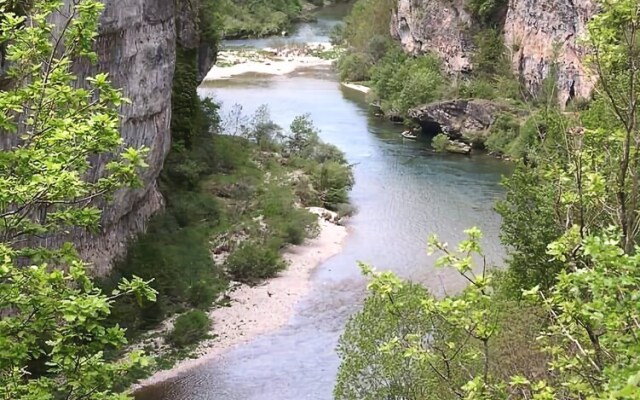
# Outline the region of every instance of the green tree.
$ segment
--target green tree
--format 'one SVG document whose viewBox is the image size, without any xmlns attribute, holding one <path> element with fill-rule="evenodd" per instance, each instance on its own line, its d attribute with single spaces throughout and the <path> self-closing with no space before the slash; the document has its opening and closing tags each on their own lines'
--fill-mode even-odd
<svg viewBox="0 0 640 400">
<path fill-rule="evenodd" d="M 548 256 L 576 267 L 561 272 L 555 285 L 545 294 L 537 287 L 524 292 L 529 304 L 505 302 L 499 280 L 488 270 L 475 267 L 473 260 L 483 258 L 479 244 L 480 232 L 474 228 L 467 231 L 468 239 L 461 242 L 455 251 L 435 238 L 430 239 L 431 248 L 444 253 L 436 264 L 455 269 L 470 285 L 459 295 L 438 299 L 389 273 L 377 273 L 365 266 L 363 271 L 372 278 L 368 286 L 370 294 L 363 311 L 351 320 L 340 342 L 339 351 L 343 359 L 336 388 L 336 397 L 347 399 L 382 398 L 368 395 L 377 392 L 389 397 L 420 399 L 430 396 L 440 399 L 499 399 L 520 398 L 543 399 L 635 399 L 640 397 L 640 344 L 637 334 L 640 317 L 637 299 L 640 282 L 640 256 L 626 254 L 620 244 L 620 234 L 616 228 L 608 229 L 600 235 L 581 238 L 577 226 L 549 245 Z"/>
<path fill-rule="evenodd" d="M 44 247 L 47 241 L 55 243 L 53 236 L 61 238 L 73 231 L 84 229 L 95 230 L 99 226 L 101 206 L 118 187 L 138 185 L 138 169 L 144 166 L 144 150 L 125 147 L 118 131 L 118 107 L 126 104 L 120 91 L 112 88 L 105 73 L 91 76 L 82 81 L 72 73 L 74 65 L 96 63 L 96 56 L 92 49 L 103 4 L 92 0 L 80 1 L 61 12 L 62 2 L 55 0 L 38 0 L 30 4 L 29 19 L 11 12 L 6 3 L 1 4 L 0 41 L 5 49 L 5 59 L 9 66 L 5 76 L 5 89 L 0 92 L 0 130 L 7 145 L 0 155 L 0 316 L 0 397 L 15 399 L 112 399 L 124 397 L 112 391 L 114 383 L 132 367 L 144 365 L 147 361 L 136 351 L 126 360 L 115 362 L 106 360 L 103 352 L 119 348 L 126 343 L 123 330 L 117 326 L 108 328 L 104 322 L 115 298 L 134 292 L 138 300 L 155 298 L 155 293 L 142 279 L 123 280 L 111 294 L 107 295 L 94 287 L 86 272 L 86 265 L 69 243 L 56 247 Z M 93 162 L 98 159 L 109 160 L 96 175 Z M 54 14 L 62 21 L 57 26 L 50 22 Z"/>
</svg>

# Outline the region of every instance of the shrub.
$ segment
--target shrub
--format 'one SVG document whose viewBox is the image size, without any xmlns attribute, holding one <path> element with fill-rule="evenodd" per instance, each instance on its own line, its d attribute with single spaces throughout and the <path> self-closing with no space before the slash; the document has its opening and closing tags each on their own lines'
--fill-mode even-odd
<svg viewBox="0 0 640 400">
<path fill-rule="evenodd" d="M 338 61 L 338 70 L 341 81 L 353 82 L 369 80 L 369 71 L 372 65 L 371 61 L 364 53 L 348 53 L 342 55 Z"/>
<path fill-rule="evenodd" d="M 465 98 L 495 99 L 497 96 L 495 85 L 491 80 L 483 78 L 475 78 L 470 80 L 469 80 L 462 84 L 459 89 L 460 97 Z"/>
<path fill-rule="evenodd" d="M 351 168 L 347 165 L 333 161 L 329 161 L 319 165 L 316 169 L 313 175 L 314 186 L 319 191 L 323 206 L 334 211 L 340 203 L 348 203 L 348 193 L 354 182 Z"/>
<path fill-rule="evenodd" d="M 520 125 L 516 119 L 510 114 L 500 114 L 490 129 L 490 134 L 485 143 L 488 149 L 492 152 L 500 154 L 509 154 L 509 147 L 519 134 Z"/>
<path fill-rule="evenodd" d="M 437 57 L 430 55 L 421 56 L 414 58 L 407 58 L 399 48 L 391 51 L 376 64 L 371 71 L 371 80 L 374 93 L 381 101 L 383 110 L 390 113 L 403 114 L 411 107 L 431 102 L 441 97 L 446 80 L 441 71 L 441 63 Z"/>
<path fill-rule="evenodd" d="M 433 149 L 437 152 L 445 152 L 447 151 L 447 147 L 449 143 L 449 139 L 447 135 L 440 133 L 434 137 L 432 141 L 432 145 Z"/>
<path fill-rule="evenodd" d="M 338 23 L 333 27 L 329 33 L 330 43 L 335 46 L 341 45 L 343 44 L 345 40 L 344 35 L 344 24 L 340 23 Z"/>
<path fill-rule="evenodd" d="M 340 219 L 344 218 L 348 218 L 356 214 L 358 211 L 357 207 L 351 204 L 346 203 L 342 203 L 337 205 L 336 209 L 337 217 Z"/>
<path fill-rule="evenodd" d="M 201 310 L 192 310 L 179 316 L 176 320 L 173 329 L 167 334 L 166 341 L 176 348 L 182 348 L 196 344 L 208 336 L 211 326 L 211 322 L 207 313 Z"/>
<path fill-rule="evenodd" d="M 225 263 L 227 271 L 234 280 L 250 284 L 254 284 L 262 280 L 273 277 L 279 272 L 285 269 L 286 266 L 279 253 L 278 250 L 261 243 L 253 241 L 248 241 L 243 243 L 231 253 Z"/>
</svg>

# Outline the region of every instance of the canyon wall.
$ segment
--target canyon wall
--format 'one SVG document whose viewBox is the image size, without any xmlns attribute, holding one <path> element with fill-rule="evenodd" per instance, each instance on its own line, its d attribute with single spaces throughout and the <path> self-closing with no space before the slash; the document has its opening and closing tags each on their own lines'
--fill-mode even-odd
<svg viewBox="0 0 640 400">
<path fill-rule="evenodd" d="M 79 230 L 66 236 L 57 236 L 46 239 L 43 244 L 47 246 L 55 246 L 72 239 L 82 256 L 92 264 L 92 274 L 103 275 L 109 272 L 113 261 L 124 253 L 129 240 L 144 229 L 149 218 L 163 206 L 163 200 L 156 183 L 171 144 L 171 116 L 172 94 L 177 46 L 194 51 L 200 69 L 199 74 L 202 78 L 212 65 L 214 52 L 207 43 L 202 42 L 198 25 L 199 1 L 161 0 L 104 0 L 106 6 L 102 16 L 96 44 L 98 62 L 95 66 L 84 62 L 75 63 L 74 70 L 80 80 L 99 71 L 108 72 L 114 87 L 121 88 L 131 104 L 121 107 L 120 132 L 127 146 L 149 148 L 148 167 L 142 173 L 142 188 L 119 190 L 108 204 L 104 205 L 100 232 L 92 234 Z M 93 179 L 100 175 L 110 157 L 104 155 L 94 160 L 95 167 L 89 178 Z M 66 0 L 66 8 L 73 2 Z"/>
<path fill-rule="evenodd" d="M 597 10 L 594 0 L 509 0 L 500 28 L 504 36 L 505 49 L 511 61 L 514 72 L 532 93 L 539 91 L 555 60 L 557 67 L 557 83 L 560 103 L 565 104 L 572 97 L 588 97 L 595 84 L 582 60 L 585 52 L 579 41 L 584 37 L 587 23 Z M 415 54 L 431 51 L 441 56 L 448 73 L 466 73 L 473 69 L 472 56 L 474 51 L 473 32 L 478 29 L 467 7 L 468 0 L 398 0 L 391 22 L 391 34 L 400 41 L 406 51 Z"/>
</svg>

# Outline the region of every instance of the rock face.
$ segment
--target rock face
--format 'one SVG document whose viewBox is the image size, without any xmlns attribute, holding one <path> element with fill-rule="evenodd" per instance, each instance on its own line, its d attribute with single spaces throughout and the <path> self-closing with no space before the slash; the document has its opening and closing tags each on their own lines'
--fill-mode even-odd
<svg viewBox="0 0 640 400">
<path fill-rule="evenodd" d="M 588 97 L 594 85 L 594 79 L 589 76 L 581 60 L 584 52 L 578 42 L 585 32 L 586 23 L 598 11 L 593 0 L 509 0 L 503 28 L 505 46 L 511 59 L 514 73 L 522 78 L 528 89 L 533 93 L 539 90 L 555 58 L 557 64 L 559 99 L 563 105 L 574 96 Z M 407 52 L 417 54 L 432 51 L 443 59 L 446 70 L 451 73 L 467 72 L 474 68 L 471 61 L 474 48 L 471 32 L 474 22 L 466 7 L 469 0 L 397 0 L 397 7 L 393 14 L 390 28 L 392 36 L 398 39 Z"/>
<path fill-rule="evenodd" d="M 54 246 L 70 239 L 74 242 L 82 256 L 93 264 L 93 273 L 99 275 L 108 273 L 114 259 L 123 254 L 130 238 L 143 230 L 148 219 L 164 205 L 156 183 L 171 144 L 171 101 L 177 46 L 197 50 L 199 74 L 202 78 L 212 65 L 212 52 L 207 44 L 201 42 L 198 27 L 199 0 L 188 2 L 169 0 L 106 0 L 96 44 L 98 59 L 97 66 L 79 62 L 74 68 L 80 80 L 99 71 L 108 72 L 114 87 L 121 88 L 124 94 L 133 103 L 122 107 L 120 131 L 127 146 L 142 147 L 150 149 L 147 161 L 149 167 L 142 172 L 143 187 L 135 190 L 119 190 L 109 204 L 104 206 L 100 232 L 92 234 L 82 231 L 73 232 L 69 236 L 48 238 L 43 245 Z M 98 177 L 109 157 L 103 156 L 97 160 L 91 178 Z M 65 7 L 69 7 L 73 0 L 65 0 Z"/>
<path fill-rule="evenodd" d="M 471 141 L 470 137 L 477 137 L 488 130 L 500 113 L 505 112 L 514 112 L 510 107 L 486 100 L 461 100 L 456 100 L 437 102 L 410 109 L 408 113 L 409 117 L 420 123 L 423 128 L 432 131 L 432 133 L 443 132 L 451 139 L 456 140 Z"/>
<path fill-rule="evenodd" d="M 524 81 L 529 89 L 534 92 L 540 88 L 555 58 L 557 67 L 557 85 L 561 104 L 566 104 L 571 97 L 588 98 L 596 81 L 591 77 L 582 61 L 586 53 L 578 41 L 585 36 L 587 22 L 598 10 L 593 0 L 511 0 L 504 28 L 505 45 L 512 51 L 513 69 Z"/>
<path fill-rule="evenodd" d="M 398 0 L 397 7 L 392 16 L 391 27 L 391 35 L 399 40 L 406 51 L 412 54 L 419 54 L 430 51 L 440 55 L 448 71 L 463 72 L 471 71 L 471 58 L 474 48 L 472 39 L 467 32 L 472 24 L 472 18 L 465 8 L 465 0 Z"/>
</svg>

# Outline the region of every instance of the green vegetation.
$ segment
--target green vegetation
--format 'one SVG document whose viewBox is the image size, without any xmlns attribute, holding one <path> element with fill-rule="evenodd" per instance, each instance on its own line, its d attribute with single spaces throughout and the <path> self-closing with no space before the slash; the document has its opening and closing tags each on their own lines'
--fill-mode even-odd
<svg viewBox="0 0 640 400">
<path fill-rule="evenodd" d="M 157 302 L 139 308 L 129 301 L 119 301 L 114 304 L 113 319 L 128 328 L 128 334 L 136 335 L 155 326 L 171 314 L 192 308 L 209 309 L 227 288 L 229 279 L 254 284 L 273 276 L 286 267 L 279 252 L 285 245 L 302 243 L 304 239 L 317 234 L 317 217 L 300 206 L 334 207 L 348 202 L 347 193 L 353 182 L 350 168 L 339 150 L 320 141 L 310 120 L 304 116 L 296 118 L 287 134 L 270 120 L 267 109 L 262 107 L 251 119 L 238 114 L 232 116 L 219 128 L 216 107 L 208 104 L 210 114 L 200 136 L 193 141 L 197 146 L 186 149 L 177 142 L 167 160 L 161 186 L 167 201 L 166 212 L 153 218 L 146 233 L 131 246 L 125 259 L 118 264 L 114 277 L 134 275 L 154 280 L 153 286 L 158 292 Z M 218 264 L 210 257 L 212 252 L 227 255 Z M 218 134 L 223 129 L 238 136 Z M 173 118 L 182 118 L 178 112 Z"/>
<path fill-rule="evenodd" d="M 156 326 L 167 317 L 191 309 L 209 310 L 226 290 L 230 280 L 254 284 L 273 276 L 286 267 L 279 251 L 288 244 L 300 244 L 307 238 L 317 234 L 317 217 L 301 207 L 322 206 L 335 209 L 348 201 L 347 193 L 353 182 L 351 171 L 342 153 L 333 146 L 323 143 L 309 118 L 305 116 L 296 118 L 287 133 L 272 122 L 266 107 L 261 107 L 252 117 L 242 115 L 240 107 L 235 108 L 227 118 L 220 118 L 217 105 L 207 100 L 201 101 L 196 93 L 198 84 L 195 53 L 179 48 L 174 83 L 172 125 L 172 148 L 166 160 L 160 182 L 160 188 L 166 200 L 166 210 L 151 220 L 145 233 L 131 245 L 125 258 L 119 262 L 112 277 L 102 283 L 109 290 L 119 278 L 136 276 L 154 280 L 153 286 L 158 292 L 157 301 L 140 307 L 129 299 L 119 299 L 114 303 L 111 319 L 126 328 L 128 336 L 135 337 Z M 217 262 L 210 256 L 212 252 L 221 257 Z M 194 343 L 183 342 L 179 347 Z"/>
<path fill-rule="evenodd" d="M 335 391 L 336 399 L 425 398 L 482 400 L 489 399 L 640 399 L 640 357 L 638 292 L 640 288 L 640 256 L 638 250 L 640 215 L 638 169 L 640 162 L 640 135 L 634 103 L 639 91 L 633 83 L 640 77 L 638 42 L 624 40 L 625 34 L 640 29 L 636 0 L 623 0 L 614 2 L 600 2 L 603 11 L 588 23 L 591 60 L 600 80 L 594 101 L 572 113 L 558 112 L 550 98 L 540 100 L 544 107 L 522 124 L 507 114 L 500 117 L 487 145 L 500 152 L 525 151 L 525 156 L 506 183 L 507 195 L 497 208 L 503 218 L 502 239 L 509 252 L 506 271 L 496 271 L 482 263 L 481 233 L 476 227 L 466 231 L 467 238 L 453 248 L 433 237 L 429 241 L 430 251 L 442 254 L 435 265 L 454 269 L 469 283 L 460 294 L 437 299 L 417 284 L 404 282 L 391 273 L 377 273 L 367 266 L 361 268 L 370 279 L 369 296 L 362 311 L 351 319 L 337 349 L 343 359 Z"/>
<path fill-rule="evenodd" d="M 446 152 L 447 147 L 449 143 L 449 139 L 447 135 L 441 133 L 435 136 L 432 141 L 432 146 L 435 151 L 440 152 Z"/>
<path fill-rule="evenodd" d="M 39 0 L 29 3 L 29 21 L 11 11 L 11 4 L 1 4 L 0 41 L 3 47 L 4 78 L 8 78 L 0 92 L 0 122 L 4 143 L 0 158 L 0 260 L 0 397 L 6 399 L 126 399 L 116 388 L 123 375 L 150 362 L 137 350 L 116 363 L 105 358 L 105 351 L 121 348 L 127 342 L 123 328 L 106 322 L 113 300 L 133 294 L 135 299 L 153 301 L 156 293 L 139 277 L 119 280 L 112 291 L 104 292 L 95 287 L 87 272 L 85 264 L 69 241 L 69 231 L 82 232 L 98 229 L 101 213 L 96 203 L 109 198 L 118 188 L 138 186 L 138 171 L 144 167 L 145 149 L 125 148 L 118 131 L 118 107 L 127 104 L 121 92 L 113 88 L 105 74 L 91 75 L 82 80 L 73 74 L 73 60 L 96 62 L 93 43 L 103 3 L 91 0 L 74 3 L 72 13 L 60 11 L 58 1 Z M 111 155 L 111 160 L 99 176 L 92 168 L 95 157 Z M 57 17 L 60 23 L 56 28 L 50 21 Z M 65 43 L 65 51 L 60 51 L 59 43 Z"/>
<path fill-rule="evenodd" d="M 389 35 L 389 23 L 392 11 L 396 5 L 392 0 L 359 0 L 343 24 L 332 32 L 332 41 L 347 48 L 340 58 L 337 65 L 341 81 L 366 82 L 372 89 L 371 100 L 380 106 L 383 112 L 393 118 L 404 118 L 409 109 L 418 105 L 449 98 L 482 98 L 518 104 L 524 100 L 521 84 L 511 71 L 511 63 L 507 56 L 499 24 L 506 8 L 506 2 L 502 0 L 475 0 L 467 4 L 476 21 L 474 31 L 468 33 L 474 39 L 476 50 L 472 58 L 473 72 L 452 77 L 446 75 L 437 56 L 432 54 L 426 54 L 415 56 L 407 55 Z"/>
<path fill-rule="evenodd" d="M 167 336 L 167 342 L 176 348 L 180 349 L 198 342 L 208 336 L 211 324 L 208 314 L 201 310 L 191 310 L 181 315 L 175 320 L 173 329 L 169 333 Z"/>
<path fill-rule="evenodd" d="M 286 267 L 277 250 L 269 247 L 264 247 L 261 243 L 249 242 L 244 242 L 232 253 L 226 261 L 226 269 L 233 279 L 242 282 L 251 283 L 273 277 Z"/>
<path fill-rule="evenodd" d="M 238 1 L 224 0 L 216 0 L 219 12 L 223 17 L 223 36 L 226 38 L 238 38 L 259 37 L 273 35 L 278 35 L 283 31 L 288 30 L 293 22 L 304 16 L 302 4 L 299 0 L 260 0 L 254 1 L 242 0 Z"/>
<path fill-rule="evenodd" d="M 470 0 L 466 5 L 467 9 L 470 11 L 474 18 L 484 26 L 495 26 L 501 22 L 500 20 L 506 16 L 506 11 L 508 4 L 508 0 Z"/>
</svg>

